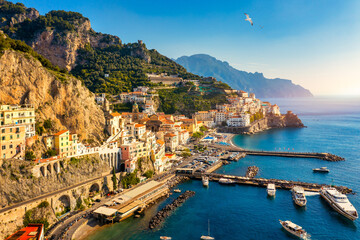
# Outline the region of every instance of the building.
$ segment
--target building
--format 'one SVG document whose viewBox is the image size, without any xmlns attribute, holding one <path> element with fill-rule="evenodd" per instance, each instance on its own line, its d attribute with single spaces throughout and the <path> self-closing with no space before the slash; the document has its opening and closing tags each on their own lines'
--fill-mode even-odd
<svg viewBox="0 0 360 240">
<path fill-rule="evenodd" d="M 135 88 L 134 87 L 133 92 L 140 92 L 147 93 L 149 91 L 149 87 L 141 86 L 139 86 Z"/>
<path fill-rule="evenodd" d="M 174 152 L 175 151 L 177 146 L 178 146 L 178 136 L 176 134 L 170 133 L 168 133 L 164 135 L 165 145 L 166 151 Z"/>
<path fill-rule="evenodd" d="M 96 94 L 95 99 L 96 103 L 100 105 L 103 105 L 105 101 L 106 97 L 105 93 L 102 93 L 97 95 Z"/>
<path fill-rule="evenodd" d="M 245 98 L 249 97 L 248 96 L 248 93 L 244 91 L 240 90 L 239 89 L 238 94 L 239 96 Z"/>
<path fill-rule="evenodd" d="M 10 124 L 6 125 L 0 126 L 0 159 L 19 158 L 24 158 L 25 152 L 25 145 L 26 127 L 23 125 Z"/>
<path fill-rule="evenodd" d="M 75 134 L 70 134 L 69 130 L 63 130 L 54 134 L 54 142 L 55 150 L 60 157 L 67 157 L 78 154 L 77 153 L 77 146 L 74 144 L 73 143 L 77 139 L 77 135 Z M 74 137 L 74 141 L 73 140 Z"/>
<path fill-rule="evenodd" d="M 227 121 L 227 125 L 231 127 L 246 127 L 250 125 L 250 115 L 248 114 L 243 114 L 239 115 L 230 117 Z"/>
<path fill-rule="evenodd" d="M 25 127 L 25 138 L 27 138 L 35 136 L 35 111 L 34 107 L 31 106 L 33 105 L 0 105 L 0 126 L 9 125 L 13 124 L 14 125 L 24 125 Z"/>
<path fill-rule="evenodd" d="M 44 240 L 44 225 L 42 224 L 28 224 L 28 226 L 19 230 L 12 235 L 5 239 L 6 240 Z"/>
<path fill-rule="evenodd" d="M 147 74 L 149 80 L 153 83 L 157 84 L 161 83 L 167 85 L 174 85 L 179 83 L 183 81 L 184 80 L 176 75 L 167 76 L 167 74 L 163 73 L 159 74 Z"/>
</svg>

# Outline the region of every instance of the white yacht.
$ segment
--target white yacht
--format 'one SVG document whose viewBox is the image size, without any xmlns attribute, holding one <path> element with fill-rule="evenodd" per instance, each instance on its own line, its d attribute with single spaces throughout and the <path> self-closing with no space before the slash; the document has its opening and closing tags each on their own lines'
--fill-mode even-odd
<svg viewBox="0 0 360 240">
<path fill-rule="evenodd" d="M 163 240 L 170 240 L 173 238 L 166 236 L 160 236 L 160 239 Z"/>
<path fill-rule="evenodd" d="M 209 185 L 209 177 L 204 175 L 203 177 L 202 175 L 202 183 L 204 187 L 208 187 Z"/>
<path fill-rule="evenodd" d="M 316 172 L 324 173 L 328 173 L 331 171 L 326 167 L 322 167 L 318 168 L 314 168 L 313 171 Z"/>
<path fill-rule="evenodd" d="M 235 184 L 235 181 L 227 178 L 220 178 L 218 182 L 222 184 Z"/>
<path fill-rule="evenodd" d="M 205 236 L 204 235 L 199 238 L 202 240 L 215 240 L 215 238 L 210 236 L 210 222 L 208 219 L 208 234 L 209 235 Z"/>
<path fill-rule="evenodd" d="M 297 205 L 302 207 L 306 205 L 307 201 L 305 196 L 305 192 L 303 188 L 304 187 L 296 186 L 292 188 L 292 197 L 294 201 Z"/>
<path fill-rule="evenodd" d="M 268 196 L 274 197 L 276 192 L 276 189 L 275 184 L 271 183 L 270 182 L 267 186 L 267 192 Z"/>
<path fill-rule="evenodd" d="M 344 216 L 353 221 L 357 219 L 358 218 L 358 214 L 355 208 L 350 202 L 347 197 L 347 196 L 341 193 L 336 189 L 332 187 L 322 187 L 320 191 L 320 195 L 329 203 L 332 208 Z"/>
<path fill-rule="evenodd" d="M 300 226 L 288 220 L 285 221 L 279 220 L 280 223 L 285 230 L 294 235 L 302 239 L 306 240 L 310 239 L 311 236 Z"/>
</svg>

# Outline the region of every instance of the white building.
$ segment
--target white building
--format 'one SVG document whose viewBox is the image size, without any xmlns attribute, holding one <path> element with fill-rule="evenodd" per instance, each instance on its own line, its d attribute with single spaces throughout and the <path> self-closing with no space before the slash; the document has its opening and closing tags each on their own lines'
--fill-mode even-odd
<svg viewBox="0 0 360 240">
<path fill-rule="evenodd" d="M 227 121 L 227 125 L 231 127 L 245 127 L 250 125 L 250 115 L 248 114 L 240 114 L 242 115 L 234 116 L 230 117 Z"/>
</svg>

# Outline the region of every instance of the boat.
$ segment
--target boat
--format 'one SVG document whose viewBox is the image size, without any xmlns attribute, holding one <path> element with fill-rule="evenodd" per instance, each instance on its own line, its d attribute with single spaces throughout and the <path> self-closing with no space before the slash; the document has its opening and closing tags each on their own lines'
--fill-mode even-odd
<svg viewBox="0 0 360 240">
<path fill-rule="evenodd" d="M 177 193 L 180 193 L 182 191 L 179 189 L 174 189 L 173 191 Z"/>
<path fill-rule="evenodd" d="M 202 176 L 202 182 L 203 186 L 208 187 L 209 185 L 209 177 L 207 176 Z"/>
<path fill-rule="evenodd" d="M 315 168 L 314 167 L 313 172 L 328 173 L 330 172 L 329 168 L 328 170 L 327 167 L 321 167 L 319 168 Z"/>
<path fill-rule="evenodd" d="M 303 188 L 304 187 L 296 186 L 292 188 L 292 197 L 294 201 L 297 205 L 302 207 L 306 205 L 307 201 L 305 196 L 305 192 Z"/>
<path fill-rule="evenodd" d="M 274 197 L 276 192 L 276 189 L 275 184 L 271 183 L 270 182 L 267 186 L 267 192 L 268 196 Z"/>
<path fill-rule="evenodd" d="M 227 178 L 220 178 L 218 182 L 222 184 L 235 184 L 235 181 Z"/>
<path fill-rule="evenodd" d="M 288 220 L 285 221 L 279 220 L 280 223 L 285 230 L 290 233 L 300 238 L 305 240 L 310 239 L 311 236 L 300 226 Z"/>
<path fill-rule="evenodd" d="M 163 240 L 170 240 L 173 238 L 165 236 L 160 236 L 160 239 Z"/>
<path fill-rule="evenodd" d="M 322 187 L 320 191 L 320 195 L 327 201 L 332 208 L 342 215 L 349 219 L 353 221 L 357 219 L 358 218 L 358 214 L 355 208 L 350 202 L 345 194 L 340 193 L 336 188 L 330 187 Z"/>
<path fill-rule="evenodd" d="M 208 234 L 209 235 L 205 236 L 204 235 L 199 238 L 202 240 L 214 240 L 215 238 L 210 236 L 210 222 L 208 219 Z"/>
</svg>

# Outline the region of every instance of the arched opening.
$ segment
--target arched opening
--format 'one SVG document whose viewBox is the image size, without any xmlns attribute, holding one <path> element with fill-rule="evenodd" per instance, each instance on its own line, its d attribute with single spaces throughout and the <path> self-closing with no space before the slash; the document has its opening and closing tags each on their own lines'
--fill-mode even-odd
<svg viewBox="0 0 360 240">
<path fill-rule="evenodd" d="M 125 163 L 122 163 L 120 166 L 120 170 L 121 172 L 125 172 Z"/>
<path fill-rule="evenodd" d="M 41 166 L 40 169 L 42 176 L 45 177 L 46 175 L 46 171 L 44 166 Z"/>
<path fill-rule="evenodd" d="M 70 197 L 67 195 L 63 195 L 59 198 L 58 199 L 56 208 L 56 212 L 61 215 L 62 215 L 70 211 L 71 210 L 71 206 Z"/>
<path fill-rule="evenodd" d="M 100 191 L 100 187 L 98 183 L 93 183 L 95 184 L 92 184 L 89 190 L 89 197 L 94 197 L 96 194 L 97 193 Z"/>
<path fill-rule="evenodd" d="M 60 172 L 59 169 L 59 165 L 56 161 L 54 164 L 54 169 L 55 173 L 59 173 Z"/>
<path fill-rule="evenodd" d="M 50 175 L 52 172 L 52 168 L 51 164 L 48 164 L 47 167 L 47 169 Z"/>
</svg>

